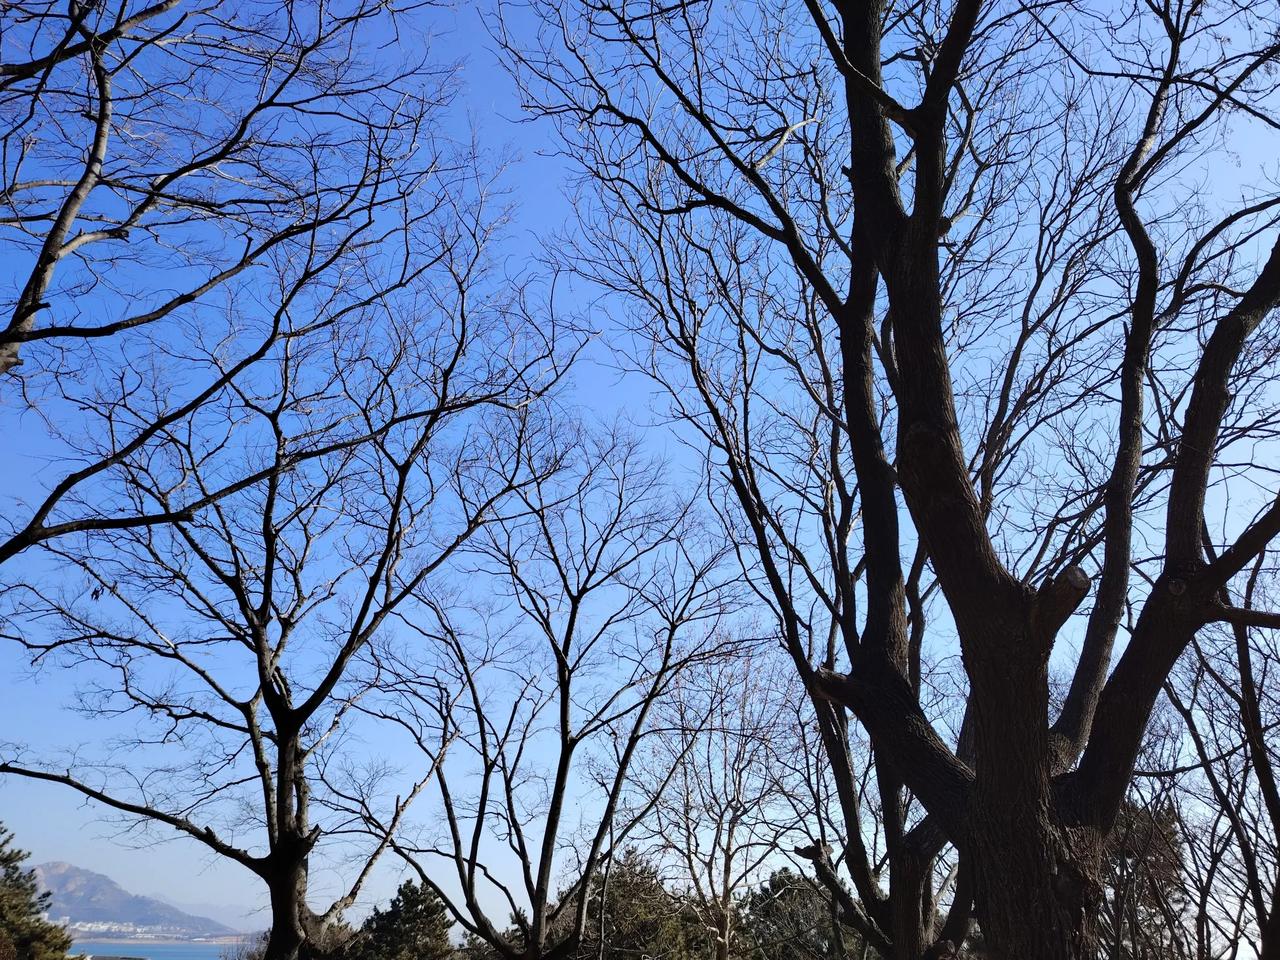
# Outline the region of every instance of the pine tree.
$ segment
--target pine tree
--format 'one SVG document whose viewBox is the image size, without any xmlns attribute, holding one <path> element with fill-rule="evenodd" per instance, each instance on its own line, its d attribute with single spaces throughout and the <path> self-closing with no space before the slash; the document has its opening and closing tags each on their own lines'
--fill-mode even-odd
<svg viewBox="0 0 1280 960">
<path fill-rule="evenodd" d="M 34 870 L 24 867 L 29 853 L 12 846 L 13 834 L 0 824 L 0 960 L 64 960 L 71 945 L 71 939 L 63 928 L 44 919 L 50 894 L 40 892 Z"/>
<path fill-rule="evenodd" d="M 434 892 L 411 881 L 405 881 L 385 910 L 375 909 L 362 926 L 348 951 L 349 960 L 447 960 L 453 952 L 449 937 L 452 921 L 442 901 Z"/>
<path fill-rule="evenodd" d="M 837 925 L 828 894 L 811 882 L 786 867 L 776 871 L 759 887 L 750 892 L 741 903 L 740 937 L 750 945 L 749 954 L 759 960 L 838 960 L 845 957 L 858 957 L 864 954 L 862 940 L 853 929 Z"/>
<path fill-rule="evenodd" d="M 578 960 L 702 960 L 715 954 L 714 933 L 697 913 L 689 899 L 663 881 L 658 865 L 632 850 L 628 850 L 592 885 L 585 932 L 577 952 Z"/>
</svg>

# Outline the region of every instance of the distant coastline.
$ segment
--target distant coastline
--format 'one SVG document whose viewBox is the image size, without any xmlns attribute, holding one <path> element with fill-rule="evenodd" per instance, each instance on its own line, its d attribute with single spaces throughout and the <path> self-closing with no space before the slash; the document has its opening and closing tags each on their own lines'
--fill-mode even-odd
<svg viewBox="0 0 1280 960">
<path fill-rule="evenodd" d="M 123 939 L 118 937 L 111 939 L 78 939 L 73 942 L 70 953 L 74 956 L 101 958 L 119 957 L 134 960 L 224 960 L 228 953 L 236 952 L 240 942 L 236 939 L 198 940 Z"/>
<path fill-rule="evenodd" d="M 51 896 L 47 909 L 48 919 L 65 926 L 74 939 L 104 944 L 121 943 L 177 944 L 206 942 L 232 944 L 241 940 L 240 931 L 225 922 L 193 914 L 160 899 L 131 893 L 107 876 L 63 861 L 52 861 L 35 867 L 38 882 Z"/>
<path fill-rule="evenodd" d="M 193 938 L 163 937 L 79 936 L 72 933 L 73 945 L 85 943 L 120 945 L 199 945 L 203 944 L 223 946 L 237 944 L 256 935 L 248 933 L 215 937 Z"/>
</svg>

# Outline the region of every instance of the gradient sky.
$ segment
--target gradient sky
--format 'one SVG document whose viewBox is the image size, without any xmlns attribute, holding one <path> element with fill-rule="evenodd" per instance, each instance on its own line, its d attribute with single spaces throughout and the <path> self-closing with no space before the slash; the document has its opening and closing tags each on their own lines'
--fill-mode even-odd
<svg viewBox="0 0 1280 960">
<path fill-rule="evenodd" d="M 32 863 L 60 860 L 107 875 L 133 893 L 162 896 L 182 904 L 227 906 L 243 917 L 243 925 L 257 929 L 265 924 L 265 889 L 251 873 L 212 854 L 201 844 L 156 828 L 146 834 L 123 832 L 121 821 L 104 819 L 104 812 L 65 787 L 0 777 L 0 820 L 16 833 L 16 842 L 32 854 Z M 515 271 L 535 252 L 541 239 L 563 222 L 569 210 L 563 161 L 550 155 L 550 129 L 546 125 L 519 122 L 519 105 L 511 80 L 499 64 L 476 6 L 461 3 L 457 8 L 424 9 L 415 28 L 430 34 L 437 61 L 462 60 L 462 90 L 450 118 L 451 134 L 465 138 L 473 126 L 484 149 L 513 159 L 504 180 L 516 209 L 505 253 Z M 0 644 L 0 738 L 53 752 L 102 742 L 103 725 L 54 706 L 68 702 L 76 687 L 67 671 L 32 672 L 17 649 Z M 6 486 L 38 474 L 47 466 L 41 458 L 33 422 L 5 464 Z M 577 375 L 578 388 L 589 383 L 597 410 L 616 384 L 616 376 L 589 362 Z M 367 888 L 365 900 L 384 901 L 394 889 L 398 874 L 390 864 Z M 0 425 L 6 434 L 22 428 L 11 410 L 0 410 Z M 314 878 L 318 894 L 325 890 L 323 870 Z"/>
<path fill-rule="evenodd" d="M 265 925 L 265 891 L 249 872 L 216 857 L 197 842 L 156 830 L 146 834 L 124 834 L 121 825 L 66 788 L 0 777 L 0 820 L 15 832 L 19 845 L 31 851 L 33 863 L 60 859 L 108 875 L 132 892 L 163 896 L 180 904 L 221 904 L 240 912 L 246 928 Z M 462 4 L 459 9 L 434 9 L 422 13 L 440 59 L 462 58 L 462 90 L 451 122 L 460 137 L 473 125 L 485 149 L 513 156 L 505 180 L 516 210 L 506 251 L 516 270 L 535 253 L 541 240 L 562 224 L 569 213 L 566 161 L 551 155 L 554 146 L 548 124 L 522 122 L 511 80 L 499 64 L 475 6 Z M 28 744 L 35 752 L 100 743 L 104 725 L 53 707 L 71 698 L 74 676 L 55 670 L 33 675 L 12 645 L 0 645 L 0 739 Z M 629 409 L 639 418 L 648 405 L 642 389 L 618 383 L 617 375 L 589 357 L 575 376 L 576 389 L 605 420 L 611 409 Z M 25 434 L 5 465 L 6 484 L 37 474 L 44 464 L 32 434 Z M 1215 189 L 1226 197 L 1257 174 L 1254 162 L 1215 170 Z M 388 898 L 398 878 L 394 866 L 387 864 L 366 890 L 366 902 Z M 0 434 L 16 423 L 11 410 L 0 410 Z M 314 878 L 317 893 L 326 889 L 322 870 Z M 1274 157 L 1272 142 L 1255 156 Z"/>
</svg>

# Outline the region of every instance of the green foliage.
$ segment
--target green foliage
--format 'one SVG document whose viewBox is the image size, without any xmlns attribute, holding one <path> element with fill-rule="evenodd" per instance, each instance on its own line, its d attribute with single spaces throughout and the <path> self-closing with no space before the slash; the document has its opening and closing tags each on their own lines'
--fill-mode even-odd
<svg viewBox="0 0 1280 960">
<path fill-rule="evenodd" d="M 446 960 L 454 953 L 449 937 L 452 921 L 444 904 L 434 892 L 411 881 L 405 881 L 385 910 L 374 909 L 344 952 L 344 960 Z"/>
<path fill-rule="evenodd" d="M 663 883 L 656 866 L 633 852 L 626 852 L 592 887 L 585 932 L 577 954 L 581 960 L 704 960 L 715 955 L 713 936 L 686 901 Z"/>
<path fill-rule="evenodd" d="M 575 960 L 709 960 L 718 956 L 714 921 L 700 911 L 695 898 L 664 881 L 659 865 L 634 851 L 627 851 L 594 879 L 589 889 L 585 928 L 575 950 L 567 955 Z M 783 868 L 733 904 L 727 955 L 730 960 L 849 960 L 863 956 L 862 942 L 853 930 L 836 925 L 827 893 L 805 877 Z M 501 960 L 501 954 L 479 938 L 468 934 L 455 950 L 455 960 Z M 549 942 L 562 943 L 570 934 L 575 912 L 573 902 L 566 902 L 555 918 Z M 387 943 L 400 923 L 393 904 L 386 913 L 371 917 L 361 934 L 379 925 Z M 353 960 L 410 960 L 410 954 L 371 949 L 376 937 L 369 937 L 365 951 Z M 522 925 L 514 920 L 504 936 L 519 949 L 523 942 Z M 417 955 L 427 960 L 444 960 L 444 954 L 422 949 Z"/>
<path fill-rule="evenodd" d="M 488 943 L 470 932 L 466 932 L 461 944 L 457 949 L 457 960 L 501 960 L 500 954 Z"/>
<path fill-rule="evenodd" d="M 741 952 L 759 960 L 830 960 L 848 955 L 861 956 L 861 943 L 856 933 L 833 923 L 832 906 L 828 895 L 812 882 L 784 867 L 774 872 L 766 882 L 748 894 L 740 905 L 739 936 Z"/>
<path fill-rule="evenodd" d="M 64 960 L 71 945 L 71 939 L 62 928 L 44 919 L 50 895 L 40 893 L 34 871 L 24 867 L 28 854 L 12 845 L 13 834 L 0 824 L 0 960 Z"/>
</svg>

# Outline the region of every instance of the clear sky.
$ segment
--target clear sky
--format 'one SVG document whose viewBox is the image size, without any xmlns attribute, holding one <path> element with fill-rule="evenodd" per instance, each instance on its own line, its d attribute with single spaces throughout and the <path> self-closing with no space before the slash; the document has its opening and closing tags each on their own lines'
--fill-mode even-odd
<svg viewBox="0 0 1280 960">
<path fill-rule="evenodd" d="M 239 867 L 218 859 L 199 844 L 158 829 L 144 835 L 122 834 L 121 824 L 64 787 L 0 777 L 0 819 L 16 833 L 18 843 L 32 853 L 32 863 L 61 860 L 108 875 L 131 892 L 164 897 L 181 904 L 227 906 L 250 928 L 265 925 L 263 892 L 257 879 Z M 512 156 L 505 178 L 516 212 L 505 252 L 514 271 L 535 254 L 542 239 L 564 221 L 568 211 L 563 160 L 550 155 L 550 131 L 546 125 L 518 122 L 520 111 L 512 83 L 498 63 L 477 7 L 467 4 L 423 10 L 415 27 L 431 36 L 437 61 L 462 60 L 462 89 L 450 121 L 453 135 L 465 138 L 473 126 L 485 151 Z M 17 649 L 0 644 L 0 740 L 29 744 L 35 751 L 94 746 L 103 740 L 104 725 L 54 707 L 70 700 L 76 679 L 65 671 L 30 672 Z M 8 408 L 0 411 L 3 433 L 21 432 L 16 451 L 10 444 L 4 482 L 8 488 L 43 469 L 37 437 Z M 623 403 L 611 395 L 618 383 L 611 372 L 589 363 L 577 373 L 578 388 L 589 385 L 594 409 L 602 413 Z M 383 900 L 394 890 L 395 872 L 389 867 L 368 886 L 366 899 Z M 322 872 L 314 884 L 322 891 L 325 885 Z"/>
<path fill-rule="evenodd" d="M 59 859 L 106 874 L 132 892 L 163 896 L 172 901 L 205 909 L 211 904 L 233 908 L 246 928 L 264 925 L 264 892 L 251 874 L 210 854 L 202 845 L 157 829 L 145 835 L 122 834 L 119 820 L 104 820 L 102 810 L 87 804 L 69 789 L 12 778 L 0 778 L 0 820 L 10 827 L 36 863 Z M 515 212 L 506 251 L 515 270 L 536 254 L 539 246 L 569 215 L 567 162 L 553 155 L 552 132 L 547 124 L 522 122 L 512 83 L 495 56 L 481 19 L 484 6 L 462 4 L 424 11 L 419 28 L 433 35 L 438 60 L 462 59 L 461 93 L 451 120 L 454 135 L 464 136 L 473 125 L 484 148 L 494 154 L 511 153 L 512 161 L 504 178 Z M 17 649 L 0 643 L 0 740 L 27 743 L 37 752 L 102 742 L 105 725 L 53 707 L 72 698 L 75 678 L 66 672 L 48 671 L 33 676 Z M 601 361 L 601 350 L 587 359 L 574 378 L 579 397 L 605 420 L 620 409 L 641 417 L 649 405 L 643 387 L 622 383 Z M 4 467 L 6 486 L 39 472 L 41 453 L 32 436 L 23 435 Z M 395 886 L 396 872 L 389 864 L 366 890 L 366 900 L 384 900 Z M 9 409 L 0 409 L 0 435 L 20 428 Z M 1222 171 L 1216 188 L 1230 194 L 1234 177 Z M 321 892 L 326 886 L 322 870 L 314 879 Z M 575 292 L 561 290 L 573 306 Z"/>
</svg>

